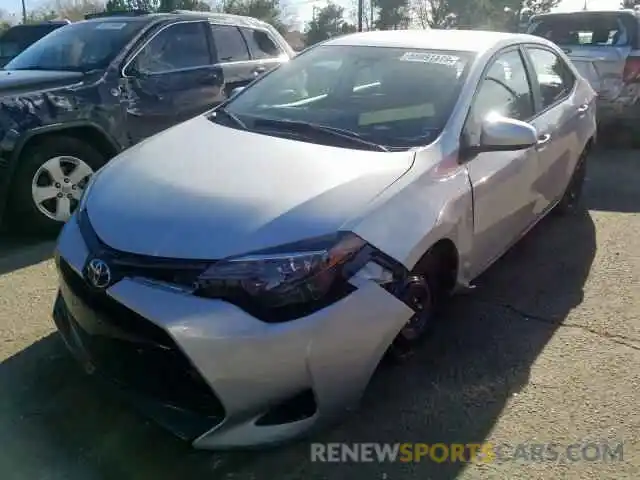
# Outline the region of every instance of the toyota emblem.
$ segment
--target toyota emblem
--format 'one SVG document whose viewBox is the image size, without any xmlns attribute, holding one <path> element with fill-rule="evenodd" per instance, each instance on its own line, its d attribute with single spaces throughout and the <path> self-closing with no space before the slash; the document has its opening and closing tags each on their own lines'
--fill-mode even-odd
<svg viewBox="0 0 640 480">
<path fill-rule="evenodd" d="M 88 282 L 91 286 L 97 289 L 104 289 L 108 287 L 112 280 L 112 276 L 110 268 L 103 260 L 97 259 L 93 259 L 87 264 L 85 275 Z"/>
</svg>

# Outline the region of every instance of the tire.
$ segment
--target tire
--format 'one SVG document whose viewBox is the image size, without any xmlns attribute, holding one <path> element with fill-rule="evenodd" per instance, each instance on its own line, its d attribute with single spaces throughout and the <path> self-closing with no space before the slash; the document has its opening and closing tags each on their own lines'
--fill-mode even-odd
<svg viewBox="0 0 640 480">
<path fill-rule="evenodd" d="M 584 182 L 586 177 L 587 167 L 587 159 L 588 149 L 585 149 L 579 160 L 568 186 L 563 196 L 554 209 L 554 213 L 561 215 L 566 215 L 573 214 L 580 211 L 582 206 L 581 200 Z"/>
<path fill-rule="evenodd" d="M 409 277 L 404 289 L 400 297 L 411 306 L 417 312 L 400 331 L 390 346 L 387 351 L 387 358 L 393 363 L 403 363 L 413 356 L 422 343 L 433 331 L 447 292 L 442 283 L 442 263 L 438 255 L 430 252 L 418 263 L 420 273 L 412 273 Z"/>
<path fill-rule="evenodd" d="M 34 234 L 48 234 L 58 232 L 68 217 L 64 213 L 68 208 L 70 214 L 74 211 L 90 176 L 107 162 L 105 156 L 88 144 L 76 138 L 61 135 L 48 137 L 26 148 L 20 155 L 16 172 L 11 181 L 8 215 L 12 226 L 23 232 Z M 51 171 L 59 173 L 55 177 L 61 180 L 57 183 Z M 43 202 L 36 202 L 36 197 L 44 198 Z M 59 171 L 54 168 L 56 164 L 60 166 Z"/>
</svg>

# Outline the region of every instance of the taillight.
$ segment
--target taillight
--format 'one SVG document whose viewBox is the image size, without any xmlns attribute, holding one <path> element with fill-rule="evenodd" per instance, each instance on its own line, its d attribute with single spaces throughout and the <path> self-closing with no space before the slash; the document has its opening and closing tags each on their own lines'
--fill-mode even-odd
<svg viewBox="0 0 640 480">
<path fill-rule="evenodd" d="M 624 83 L 635 83 L 640 82 L 640 57 L 628 57 L 625 64 L 623 74 L 623 79 Z"/>
</svg>

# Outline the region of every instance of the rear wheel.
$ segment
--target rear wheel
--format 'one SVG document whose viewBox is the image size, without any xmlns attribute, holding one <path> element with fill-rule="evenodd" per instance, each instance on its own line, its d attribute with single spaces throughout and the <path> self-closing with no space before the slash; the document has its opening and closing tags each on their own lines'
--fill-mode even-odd
<svg viewBox="0 0 640 480">
<path fill-rule="evenodd" d="M 571 214 L 580 210 L 583 187 L 586 176 L 587 168 L 587 159 L 588 149 L 585 149 L 579 159 L 571 179 L 563 196 L 555 208 L 555 213 L 562 215 Z"/>
<path fill-rule="evenodd" d="M 26 149 L 21 156 L 16 174 L 12 180 L 12 187 L 9 212 L 15 225 L 21 230 L 33 233 L 48 233 L 56 231 L 69 219 L 78 206 L 90 177 L 105 163 L 105 157 L 91 146 L 82 141 L 72 137 L 57 136 L 48 138 Z"/>
</svg>

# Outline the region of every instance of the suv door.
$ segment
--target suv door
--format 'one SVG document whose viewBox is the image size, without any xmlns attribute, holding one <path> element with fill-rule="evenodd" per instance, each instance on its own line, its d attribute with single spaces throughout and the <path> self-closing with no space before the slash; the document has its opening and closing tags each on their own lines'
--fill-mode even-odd
<svg viewBox="0 0 640 480">
<path fill-rule="evenodd" d="M 228 97 L 235 88 L 247 86 L 257 75 L 257 66 L 251 59 L 247 43 L 242 34 L 237 26 L 225 24 L 226 25 L 210 23 L 214 47 L 218 64 L 222 69 L 224 73 L 224 93 Z"/>
<path fill-rule="evenodd" d="M 550 49 L 540 46 L 525 46 L 525 51 L 530 67 L 534 98 L 536 103 L 537 116 L 531 123 L 535 126 L 540 136 L 537 148 L 539 169 L 535 187 L 538 197 L 536 211 L 543 211 L 555 203 L 564 192 L 582 149 L 579 142 L 582 121 L 589 122 L 586 111 L 593 106 L 587 104 L 581 105 L 575 98 L 574 92 L 577 80 L 569 67 L 563 59 Z"/>
<path fill-rule="evenodd" d="M 532 190 L 537 175 L 537 151 L 532 147 L 524 150 L 480 153 L 467 160 L 467 170 L 473 188 L 474 200 L 474 258 L 478 260 L 473 264 L 474 275 L 482 270 L 509 247 L 534 221 L 533 209 L 535 196 Z M 518 48 L 512 48 L 498 54 L 488 65 L 478 86 L 463 132 L 463 143 L 470 146 L 479 144 L 481 136 L 481 124 L 488 114 L 495 112 L 507 117 L 523 121 L 530 121 L 535 113 L 532 93 L 523 59 Z"/>
<path fill-rule="evenodd" d="M 123 68 L 124 80 L 123 96 L 127 117 L 127 125 L 131 140 L 135 143 L 146 137 L 200 114 L 211 108 L 222 99 L 223 78 L 221 69 L 215 65 L 210 46 L 207 23 L 203 21 L 173 23 L 162 27 L 141 46 Z"/>
<path fill-rule="evenodd" d="M 268 31 L 264 30 L 256 29 L 241 26 L 240 30 L 249 48 L 250 54 L 255 65 L 254 76 L 258 76 L 261 73 L 266 72 L 276 67 L 281 64 L 283 60 L 288 59 L 287 53 L 279 46 L 277 41 L 272 37 Z"/>
</svg>

